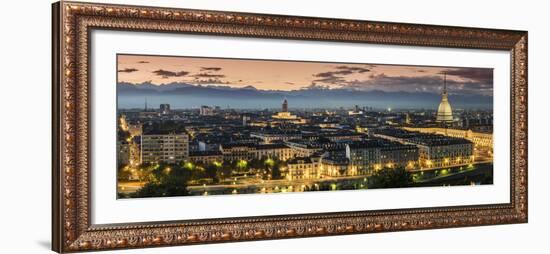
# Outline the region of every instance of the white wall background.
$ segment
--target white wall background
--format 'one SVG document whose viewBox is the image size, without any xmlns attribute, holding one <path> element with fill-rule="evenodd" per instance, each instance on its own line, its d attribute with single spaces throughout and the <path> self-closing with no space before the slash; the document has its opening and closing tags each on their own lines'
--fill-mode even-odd
<svg viewBox="0 0 550 254">
<path fill-rule="evenodd" d="M 550 55 L 550 33 L 545 25 L 550 21 L 546 1 L 473 1 L 469 0 L 451 1 L 364 1 L 341 0 L 335 1 L 259 0 L 192 0 L 184 1 L 110 0 L 117 3 L 180 6 L 190 8 L 357 19 L 529 30 L 529 102 L 530 108 L 529 139 L 529 223 L 520 225 L 487 226 L 483 227 L 329 237 L 191 246 L 106 252 L 111 253 L 259 253 L 337 253 L 346 251 L 379 253 L 383 252 L 432 253 L 544 253 L 549 250 L 547 246 L 550 210 L 548 199 L 550 172 L 545 161 L 548 138 L 546 127 L 548 113 L 546 109 L 545 98 L 550 92 L 547 79 L 548 59 Z M 50 1 L 38 0 L 8 1 L 3 4 L 1 19 L 0 61 L 1 87 L 0 106 L 2 113 L 0 128 L 0 158 L 2 167 L 0 177 L 2 205 L 0 212 L 1 253 L 48 253 L 50 248 L 50 173 L 51 138 L 50 129 L 50 17 Z"/>
</svg>

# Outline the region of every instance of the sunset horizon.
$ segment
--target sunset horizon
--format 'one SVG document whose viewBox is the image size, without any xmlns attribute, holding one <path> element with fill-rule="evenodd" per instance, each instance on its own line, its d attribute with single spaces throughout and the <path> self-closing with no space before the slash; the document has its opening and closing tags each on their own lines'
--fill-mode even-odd
<svg viewBox="0 0 550 254">
<path fill-rule="evenodd" d="M 493 70 L 489 68 L 417 66 L 402 65 L 347 63 L 295 61 L 216 58 L 177 56 L 158 56 L 118 54 L 117 83 L 162 85 L 180 83 L 197 86 L 214 86 L 236 88 L 252 88 L 265 91 L 294 91 L 312 88 L 325 89 L 343 89 L 365 91 L 399 92 L 403 91 L 410 92 L 440 93 L 445 72 L 449 94 L 477 95 L 492 96 L 493 90 Z"/>
</svg>

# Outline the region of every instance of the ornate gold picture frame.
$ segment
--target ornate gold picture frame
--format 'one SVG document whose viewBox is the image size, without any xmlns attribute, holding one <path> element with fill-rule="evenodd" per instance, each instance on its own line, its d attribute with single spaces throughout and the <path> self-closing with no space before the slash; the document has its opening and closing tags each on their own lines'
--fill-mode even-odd
<svg viewBox="0 0 550 254">
<path fill-rule="evenodd" d="M 54 251 L 63 252 L 168 246 L 237 241 L 242 241 L 412 230 L 518 223 L 527 223 L 527 31 L 518 31 L 427 25 L 302 17 L 180 9 L 67 2 L 57 2 L 52 7 L 52 109 L 53 145 L 52 168 L 52 247 Z M 510 52 L 511 87 L 510 202 L 496 204 L 365 211 L 344 211 L 332 213 L 246 217 L 155 222 L 108 224 L 95 225 L 91 223 L 90 158 L 91 109 L 90 104 L 90 32 L 96 29 L 101 30 L 182 33 L 244 37 L 345 42 L 410 46 L 498 50 Z"/>
</svg>

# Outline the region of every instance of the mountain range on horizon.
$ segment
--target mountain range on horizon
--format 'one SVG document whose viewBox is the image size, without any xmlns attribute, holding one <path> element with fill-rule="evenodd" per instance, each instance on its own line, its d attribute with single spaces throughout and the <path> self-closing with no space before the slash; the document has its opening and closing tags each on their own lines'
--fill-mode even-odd
<svg viewBox="0 0 550 254">
<path fill-rule="evenodd" d="M 117 94 L 118 108 L 142 108 L 145 101 L 153 106 L 168 102 L 173 109 L 197 108 L 203 105 L 215 105 L 223 107 L 250 109 L 278 108 L 285 97 L 289 101 L 290 107 L 301 108 L 323 108 L 350 107 L 355 105 L 385 108 L 409 108 L 436 109 L 442 96 L 437 93 L 416 91 L 412 92 L 398 91 L 392 92 L 377 90 L 366 91 L 342 88 L 328 88 L 316 86 L 289 91 L 275 90 L 260 90 L 250 86 L 246 86 L 238 88 L 220 85 L 196 85 L 184 83 L 171 83 L 158 85 L 147 82 L 137 84 L 122 82 L 117 84 Z M 449 99 L 453 108 L 476 109 L 492 109 L 493 103 L 492 96 L 472 94 L 450 94 Z"/>
</svg>

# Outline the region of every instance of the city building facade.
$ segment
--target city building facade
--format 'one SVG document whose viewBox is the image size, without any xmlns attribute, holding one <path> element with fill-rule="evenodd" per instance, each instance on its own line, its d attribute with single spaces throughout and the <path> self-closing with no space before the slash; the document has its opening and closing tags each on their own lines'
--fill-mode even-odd
<svg viewBox="0 0 550 254">
<path fill-rule="evenodd" d="M 141 161 L 144 163 L 168 163 L 173 164 L 188 160 L 189 154 L 189 136 L 185 133 L 160 133 L 153 132 L 141 135 Z"/>
<path fill-rule="evenodd" d="M 208 164 L 219 163 L 223 162 L 223 155 L 221 151 L 193 151 L 189 153 L 189 160 L 195 163 L 201 163 L 205 165 Z"/>
<path fill-rule="evenodd" d="M 321 166 L 319 157 L 297 157 L 292 159 L 287 162 L 287 167 L 281 170 L 282 176 L 286 179 L 291 181 L 294 180 L 319 179 L 321 176 L 321 172 L 320 168 Z"/>
<path fill-rule="evenodd" d="M 451 137 L 443 135 L 408 131 L 401 129 L 381 129 L 376 131 L 375 136 L 398 142 L 405 144 L 414 145 L 418 147 L 419 159 L 419 166 L 423 169 L 427 169 L 461 165 L 472 163 L 474 160 L 474 144 L 469 140 L 462 138 Z"/>
<path fill-rule="evenodd" d="M 474 143 L 476 148 L 484 148 L 492 150 L 493 146 L 493 137 L 492 133 L 475 132 L 469 129 L 465 130 L 460 129 L 442 128 L 430 127 L 432 128 L 416 127 L 403 127 L 403 129 L 410 131 L 418 131 L 416 132 L 435 134 L 444 135 L 457 138 L 461 138 L 466 139 Z"/>
</svg>

